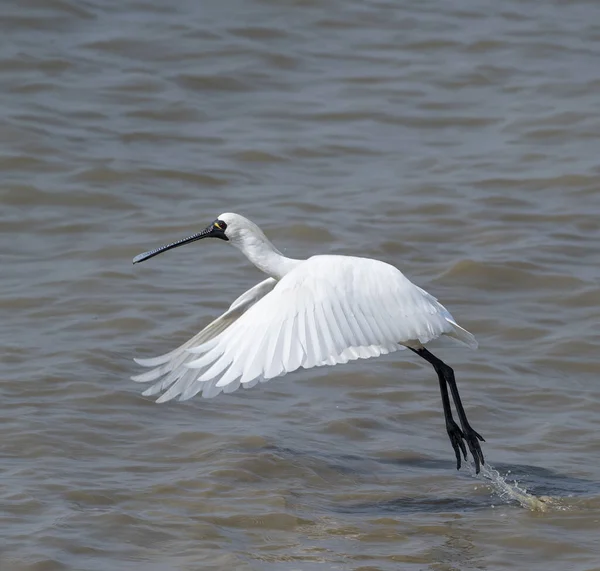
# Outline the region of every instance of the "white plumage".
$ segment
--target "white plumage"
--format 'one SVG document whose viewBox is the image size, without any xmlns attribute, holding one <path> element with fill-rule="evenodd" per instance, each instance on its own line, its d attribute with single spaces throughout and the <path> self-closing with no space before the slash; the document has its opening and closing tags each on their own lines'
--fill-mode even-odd
<svg viewBox="0 0 600 571">
<path fill-rule="evenodd" d="M 165 402 L 177 397 L 185 401 L 200 392 L 205 398 L 214 397 L 222 391 L 229 393 L 242 386 L 246 388 L 299 369 L 343 363 L 356 359 L 375 357 L 409 347 L 418 349 L 435 338 L 446 335 L 474 348 L 478 346 L 473 335 L 458 325 L 449 312 L 432 296 L 408 280 L 397 268 L 378 260 L 340 255 L 317 255 L 305 260 L 293 260 L 282 255 L 255 224 L 238 214 L 225 213 L 204 231 L 189 238 L 135 257 L 134 264 L 164 251 L 205 237 L 217 237 L 228 241 L 239 249 L 260 269 L 270 276 L 237 298 L 228 310 L 182 346 L 160 357 L 134 360 L 152 370 L 131 378 L 136 381 L 154 383 L 143 394 L 148 396 L 163 393 L 156 402 Z"/>
</svg>

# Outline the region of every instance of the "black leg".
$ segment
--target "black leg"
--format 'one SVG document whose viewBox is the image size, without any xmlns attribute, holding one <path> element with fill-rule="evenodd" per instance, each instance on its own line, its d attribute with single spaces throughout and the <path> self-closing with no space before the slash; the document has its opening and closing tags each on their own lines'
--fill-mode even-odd
<svg viewBox="0 0 600 571">
<path fill-rule="evenodd" d="M 455 379 L 453 369 L 424 348 L 416 349 L 411 350 L 430 363 L 434 368 L 438 376 L 447 431 L 457 458 L 457 470 L 461 467 L 460 451 L 462 451 L 466 461 L 466 449 L 463 440 L 466 441 L 475 463 L 476 473 L 480 473 L 480 464 L 484 465 L 484 458 L 479 441 L 486 441 L 469 424 L 458 390 Z M 452 417 L 447 386 L 450 389 L 462 429 L 457 426 Z"/>
<path fill-rule="evenodd" d="M 458 470 L 461 466 L 461 459 L 460 452 L 462 452 L 466 461 L 467 453 L 465 445 L 463 441 L 464 436 L 462 431 L 453 419 L 447 386 L 443 377 L 439 375 L 439 383 L 447 431 L 456 456 Z"/>
</svg>

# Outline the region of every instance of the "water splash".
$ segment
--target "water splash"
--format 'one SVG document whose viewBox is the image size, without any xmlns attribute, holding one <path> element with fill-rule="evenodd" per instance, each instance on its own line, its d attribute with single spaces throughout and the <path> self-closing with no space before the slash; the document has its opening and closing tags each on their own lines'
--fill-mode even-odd
<svg viewBox="0 0 600 571">
<path fill-rule="evenodd" d="M 492 466 L 488 464 L 482 466 L 480 474 L 476 476 L 474 467 L 472 463 L 468 463 L 468 467 L 472 476 L 479 478 L 484 478 L 489 481 L 494 492 L 504 501 L 517 501 L 522 507 L 533 511 L 546 512 L 553 508 L 564 509 L 559 506 L 556 499 L 546 496 L 535 496 L 522 487 L 514 480 L 512 484 L 507 481 L 506 476 L 504 477 Z"/>
</svg>

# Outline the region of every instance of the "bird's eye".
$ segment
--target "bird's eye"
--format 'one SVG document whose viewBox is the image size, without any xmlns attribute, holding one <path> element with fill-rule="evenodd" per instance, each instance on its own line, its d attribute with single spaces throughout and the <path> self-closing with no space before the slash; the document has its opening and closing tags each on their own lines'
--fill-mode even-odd
<svg viewBox="0 0 600 571">
<path fill-rule="evenodd" d="M 218 229 L 222 231 L 223 231 L 227 228 L 227 224 L 224 222 L 220 220 L 216 220 L 213 225 Z"/>
</svg>

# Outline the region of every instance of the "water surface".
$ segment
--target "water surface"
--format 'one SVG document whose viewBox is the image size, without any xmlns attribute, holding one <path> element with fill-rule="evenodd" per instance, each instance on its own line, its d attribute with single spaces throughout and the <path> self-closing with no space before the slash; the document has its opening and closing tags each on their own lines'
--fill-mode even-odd
<svg viewBox="0 0 600 571">
<path fill-rule="evenodd" d="M 1 571 L 112 570 L 425 570 L 508 569 L 589 571 L 599 568 L 600 472 L 598 353 L 600 342 L 599 104 L 600 5 L 592 2 L 396 2 L 321 0 L 199 2 L 33 0 L 1 3 L 0 22 L 4 43 L 0 58 L 0 135 L 2 271 L 0 286 L 2 365 L 0 560 Z M 199 230 L 226 210 L 253 218 L 285 254 L 339 253 L 377 257 L 400 267 L 410 279 L 440 299 L 481 344 L 478 352 L 444 346 L 432 350 L 454 367 L 471 423 L 485 438 L 485 458 L 508 482 L 559 502 L 546 512 L 532 512 L 466 467 L 457 473 L 444 426 L 435 372 L 406 352 L 332 368 L 306 371 L 215 399 L 156 405 L 128 378 L 140 371 L 131 358 L 159 355 L 181 344 L 262 277 L 238 252 L 221 242 L 200 242 L 132 267 L 133 255 Z"/>
</svg>

